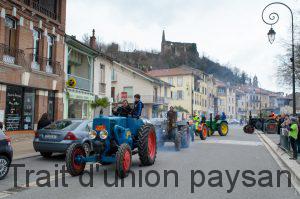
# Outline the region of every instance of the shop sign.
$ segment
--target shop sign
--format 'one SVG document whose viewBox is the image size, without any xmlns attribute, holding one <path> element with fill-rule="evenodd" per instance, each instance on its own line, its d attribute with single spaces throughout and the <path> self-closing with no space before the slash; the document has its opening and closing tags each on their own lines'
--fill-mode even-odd
<svg viewBox="0 0 300 199">
<path fill-rule="evenodd" d="M 95 100 L 95 96 L 91 94 L 79 93 L 74 92 L 70 91 L 69 92 L 69 98 L 73 99 L 82 100 L 93 101 Z"/>
</svg>

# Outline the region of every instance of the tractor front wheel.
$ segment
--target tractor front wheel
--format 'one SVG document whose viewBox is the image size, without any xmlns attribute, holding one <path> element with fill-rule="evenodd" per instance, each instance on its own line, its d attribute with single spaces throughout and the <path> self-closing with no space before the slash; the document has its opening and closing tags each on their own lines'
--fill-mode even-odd
<svg viewBox="0 0 300 199">
<path fill-rule="evenodd" d="M 68 149 L 66 155 L 66 165 L 68 173 L 72 176 L 77 176 L 82 174 L 85 168 L 86 164 L 87 163 L 79 163 L 77 158 L 78 158 L 81 156 L 86 157 L 86 153 L 84 149 L 81 144 L 77 143 L 73 143 Z"/>
<path fill-rule="evenodd" d="M 218 130 L 220 136 L 226 136 L 228 133 L 228 124 L 225 122 L 221 122 Z"/>
<path fill-rule="evenodd" d="M 138 134 L 138 152 L 140 160 L 142 165 L 145 166 L 153 165 L 155 161 L 157 152 L 157 143 L 155 129 L 153 125 L 147 124 L 143 126 L 142 126 Z"/>
<path fill-rule="evenodd" d="M 206 140 L 206 139 L 208 135 L 208 129 L 206 125 L 203 125 L 202 130 L 200 133 L 200 139 L 202 140 Z"/>
<path fill-rule="evenodd" d="M 132 152 L 130 146 L 127 144 L 122 144 L 119 148 L 116 154 L 116 171 L 117 175 L 121 178 L 123 178 L 127 177 L 129 171 L 131 167 L 132 161 Z"/>
</svg>

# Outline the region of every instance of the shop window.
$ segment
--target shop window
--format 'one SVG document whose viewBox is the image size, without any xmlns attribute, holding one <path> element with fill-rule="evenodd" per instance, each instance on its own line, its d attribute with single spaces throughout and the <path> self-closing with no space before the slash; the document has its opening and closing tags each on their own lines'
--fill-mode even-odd
<svg viewBox="0 0 300 199">
<path fill-rule="evenodd" d="M 7 86 L 6 94 L 7 92 L 6 100 L 7 104 L 6 102 L 5 121 L 5 127 L 7 131 L 9 131 L 20 130 L 21 128 L 22 107 L 23 95 L 23 91 L 22 87 L 12 86 Z"/>
<path fill-rule="evenodd" d="M 48 94 L 48 113 L 51 120 L 54 121 L 55 101 L 55 92 L 53 91 L 49 91 Z"/>
<path fill-rule="evenodd" d="M 23 124 L 23 129 L 26 130 L 33 130 L 34 128 L 34 116 L 35 98 L 35 91 L 34 89 L 26 88 L 24 90 L 24 97 L 23 104 L 24 102 L 23 109 L 23 114 L 22 118 Z"/>
</svg>

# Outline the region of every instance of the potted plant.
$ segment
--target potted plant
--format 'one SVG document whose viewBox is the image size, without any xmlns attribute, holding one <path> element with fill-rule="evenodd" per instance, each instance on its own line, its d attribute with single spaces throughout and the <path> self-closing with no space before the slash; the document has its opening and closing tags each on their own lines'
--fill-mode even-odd
<svg viewBox="0 0 300 199">
<path fill-rule="evenodd" d="M 99 107 L 100 107 L 100 113 L 98 114 L 103 115 L 103 109 L 109 107 L 110 105 L 110 103 L 107 97 L 105 97 L 103 98 L 94 99 L 96 100 L 92 102 L 91 105 L 92 108 L 95 109 Z"/>
</svg>

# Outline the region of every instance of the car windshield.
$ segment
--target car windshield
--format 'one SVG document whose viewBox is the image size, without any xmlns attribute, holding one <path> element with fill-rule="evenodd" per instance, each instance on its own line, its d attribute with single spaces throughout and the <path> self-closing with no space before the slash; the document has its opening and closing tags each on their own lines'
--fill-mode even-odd
<svg viewBox="0 0 300 199">
<path fill-rule="evenodd" d="M 80 121 L 74 121 L 65 120 L 61 121 L 58 121 L 51 124 L 44 128 L 44 129 L 51 130 L 63 130 L 68 131 L 76 129 L 81 123 Z"/>
</svg>

